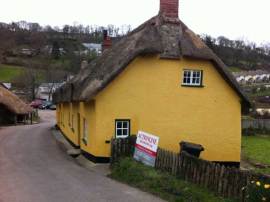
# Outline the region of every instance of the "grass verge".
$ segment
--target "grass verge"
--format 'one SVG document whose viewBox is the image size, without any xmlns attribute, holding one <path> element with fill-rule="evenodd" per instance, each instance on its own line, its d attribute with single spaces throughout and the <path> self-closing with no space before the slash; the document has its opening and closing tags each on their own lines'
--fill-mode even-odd
<svg viewBox="0 0 270 202">
<path fill-rule="evenodd" d="M 270 153 L 270 136 L 243 136 L 242 139 L 242 151 L 244 156 L 250 161 L 255 163 L 259 163 L 263 164 L 270 165 L 270 157 L 269 159 Z M 269 174 L 270 174 L 270 168 L 256 168 L 255 171 L 262 173 Z"/>
<path fill-rule="evenodd" d="M 0 81 L 3 82 L 10 82 L 15 78 L 21 74 L 23 73 L 24 69 L 23 67 L 18 66 L 6 65 L 0 64 Z"/>
<path fill-rule="evenodd" d="M 128 184 L 135 187 L 139 188 L 144 191 L 151 193 L 160 197 L 168 201 L 185 202 L 231 202 L 232 200 L 220 198 L 211 193 L 207 190 L 200 188 L 197 186 L 193 185 L 167 173 L 155 170 L 154 168 L 148 167 L 142 164 L 135 161 L 131 158 L 123 158 L 120 162 L 114 165 L 110 177 L 117 180 Z"/>
</svg>

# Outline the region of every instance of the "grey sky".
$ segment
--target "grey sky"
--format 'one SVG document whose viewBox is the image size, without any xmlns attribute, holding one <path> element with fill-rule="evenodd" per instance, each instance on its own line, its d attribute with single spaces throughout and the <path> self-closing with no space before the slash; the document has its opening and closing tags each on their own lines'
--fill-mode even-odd
<svg viewBox="0 0 270 202">
<path fill-rule="evenodd" d="M 125 24 L 129 24 L 134 28 L 158 13 L 159 7 L 159 0 L 0 0 L 1 10 L 0 21 L 7 22 L 25 20 L 31 22 L 37 22 L 43 25 L 61 26 L 65 24 L 72 24 L 75 22 L 86 25 L 104 25 L 113 24 L 119 26 Z M 259 43 L 263 42 L 270 41 L 270 28 L 267 21 L 270 19 L 270 11 L 269 13 L 270 4 L 270 0 L 180 0 L 180 10 L 179 8 L 180 19 L 198 34 L 206 33 L 216 37 L 217 36 L 223 35 L 232 39 L 245 39 Z"/>
</svg>

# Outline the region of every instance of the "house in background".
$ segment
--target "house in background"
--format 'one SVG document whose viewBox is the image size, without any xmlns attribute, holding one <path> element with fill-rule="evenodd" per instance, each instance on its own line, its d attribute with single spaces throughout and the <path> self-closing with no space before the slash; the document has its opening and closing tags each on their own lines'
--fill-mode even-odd
<svg viewBox="0 0 270 202">
<path fill-rule="evenodd" d="M 179 152 L 179 142 L 186 141 L 201 144 L 205 149 L 201 157 L 208 160 L 233 165 L 239 165 L 241 149 L 241 110 L 247 110 L 250 104 L 232 75 L 228 71 L 223 62 L 203 43 L 201 39 L 186 26 L 178 17 L 178 0 L 160 0 L 160 10 L 158 15 L 147 21 L 104 51 L 101 57 L 91 63 L 69 82 L 57 90 L 53 97 L 57 105 L 57 124 L 67 139 L 75 146 L 81 149 L 84 156 L 95 162 L 108 162 L 110 155 L 110 138 L 125 138 L 132 134 L 136 134 L 139 130 L 160 136 L 159 146 L 172 151 Z"/>
<path fill-rule="evenodd" d="M 87 50 L 86 54 L 92 51 L 94 51 L 97 55 L 101 55 L 102 51 L 102 44 L 92 43 L 82 43 L 83 46 L 87 49 L 86 52 Z"/>
<path fill-rule="evenodd" d="M 19 122 L 23 122 L 28 118 L 28 114 L 32 112 L 32 108 L 26 104 L 14 94 L 7 89 L 2 86 L 4 85 L 0 85 L 0 125 L 15 124 Z"/>
<path fill-rule="evenodd" d="M 257 70 L 253 71 L 248 71 L 234 72 L 233 74 L 239 84 L 246 85 L 255 83 L 259 84 L 262 83 L 270 83 L 270 72 L 263 70 Z"/>
<path fill-rule="evenodd" d="M 36 90 L 36 98 L 41 100 L 50 101 L 52 100 L 52 95 L 56 90 L 58 88 L 62 85 L 64 84 L 62 83 L 42 83 Z"/>
</svg>

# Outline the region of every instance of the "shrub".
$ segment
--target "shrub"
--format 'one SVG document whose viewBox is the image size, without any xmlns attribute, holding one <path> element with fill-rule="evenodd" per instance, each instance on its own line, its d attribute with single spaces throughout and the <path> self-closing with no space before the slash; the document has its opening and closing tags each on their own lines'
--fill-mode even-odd
<svg viewBox="0 0 270 202">
<path fill-rule="evenodd" d="M 266 183 L 262 181 L 252 181 L 247 187 L 247 191 L 248 195 L 246 196 L 247 198 L 247 202 L 254 202 L 265 201 L 269 202 L 270 200 L 270 183 Z"/>
</svg>

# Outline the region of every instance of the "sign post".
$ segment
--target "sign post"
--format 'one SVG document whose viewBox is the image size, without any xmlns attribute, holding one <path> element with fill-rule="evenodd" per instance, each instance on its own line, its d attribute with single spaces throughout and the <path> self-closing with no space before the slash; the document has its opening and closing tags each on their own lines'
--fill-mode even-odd
<svg viewBox="0 0 270 202">
<path fill-rule="evenodd" d="M 154 167 L 157 154 L 158 145 L 159 139 L 159 137 L 158 137 L 142 131 L 139 131 L 137 137 L 135 148 L 134 157 L 134 159 L 143 163 L 146 165 Z"/>
</svg>

